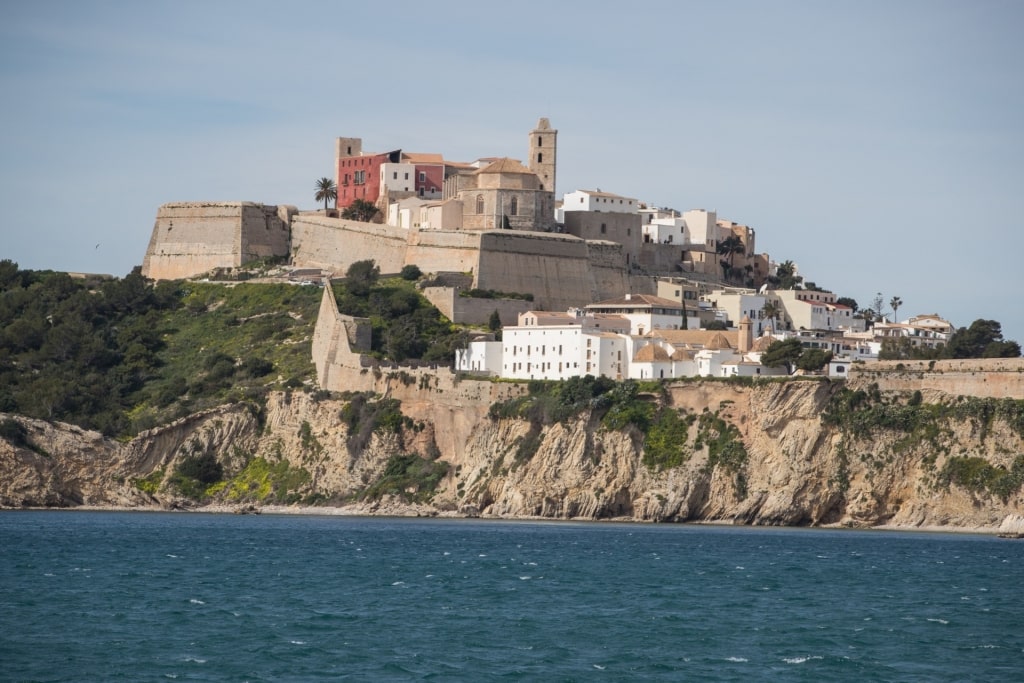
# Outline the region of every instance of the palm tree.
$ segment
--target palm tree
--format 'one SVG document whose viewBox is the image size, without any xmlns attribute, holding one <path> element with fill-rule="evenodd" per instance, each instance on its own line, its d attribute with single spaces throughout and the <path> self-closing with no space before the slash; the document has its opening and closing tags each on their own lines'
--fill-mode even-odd
<svg viewBox="0 0 1024 683">
<path fill-rule="evenodd" d="M 336 206 L 337 198 L 337 187 L 333 179 L 327 177 L 323 177 L 316 182 L 315 188 L 316 192 L 315 197 L 316 202 L 323 201 L 325 212 L 328 208 L 328 201 L 334 201 Z"/>
<path fill-rule="evenodd" d="M 781 311 L 779 306 L 776 302 L 769 300 L 762 306 L 762 313 L 765 318 L 776 321 Z"/>
<path fill-rule="evenodd" d="M 903 303 L 900 297 L 895 296 L 890 300 L 890 305 L 893 311 L 893 322 L 897 322 L 897 310 Z"/>
</svg>

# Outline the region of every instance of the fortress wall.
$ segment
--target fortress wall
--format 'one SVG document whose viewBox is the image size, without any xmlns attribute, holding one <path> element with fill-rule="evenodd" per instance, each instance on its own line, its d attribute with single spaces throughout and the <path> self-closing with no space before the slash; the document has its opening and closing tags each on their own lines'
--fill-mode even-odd
<svg viewBox="0 0 1024 683">
<path fill-rule="evenodd" d="M 405 264 L 416 264 L 424 273 L 432 273 L 449 271 L 460 272 L 473 272 L 477 269 L 480 238 L 480 233 L 471 231 L 411 230 L 407 234 L 408 244 L 405 255 Z"/>
<path fill-rule="evenodd" d="M 518 325 L 518 315 L 533 308 L 533 302 L 511 299 L 492 299 L 474 298 L 459 296 L 459 289 L 450 287 L 427 287 L 422 290 L 423 295 L 451 321 L 462 324 L 487 325 L 493 312 L 497 310 L 503 326 Z"/>
<path fill-rule="evenodd" d="M 338 312 L 336 301 L 330 287 L 325 287 L 313 337 L 312 354 L 320 387 L 332 391 L 371 391 L 379 395 L 402 401 L 402 412 L 413 419 L 433 423 L 435 441 L 441 452 L 453 454 L 455 464 L 463 460 L 471 429 L 485 416 L 492 403 L 525 393 L 527 385 L 464 379 L 445 366 L 406 366 L 377 364 L 353 350 L 350 321 Z"/>
<path fill-rule="evenodd" d="M 292 220 L 292 263 L 297 268 L 321 268 L 342 276 L 351 264 L 357 261 L 373 259 L 383 273 L 398 273 L 405 264 L 405 255 L 407 240 L 407 230 L 391 226 L 300 214 Z"/>
<path fill-rule="evenodd" d="M 241 226 L 239 252 L 241 264 L 263 258 L 288 255 L 290 238 L 290 219 L 294 208 L 243 203 L 241 210 Z"/>
<path fill-rule="evenodd" d="M 881 391 L 923 391 L 941 392 L 952 396 L 965 395 L 982 397 L 1024 399 L 1024 358 L 1010 359 L 974 359 L 926 361 L 881 361 L 869 363 L 856 363 L 850 367 L 848 385 L 851 389 L 864 389 L 875 383 Z"/>
<path fill-rule="evenodd" d="M 159 209 L 150 242 L 143 262 L 142 275 L 154 279 L 176 279 L 196 276 L 218 267 L 235 267 L 241 264 L 241 253 L 240 249 L 243 207 L 257 207 L 261 205 L 245 202 L 183 202 L 163 204 Z"/>
<path fill-rule="evenodd" d="M 586 246 L 592 281 L 592 301 L 599 301 L 624 296 L 629 290 L 629 279 L 623 266 L 624 262 L 623 246 L 619 243 L 604 241 L 587 241 Z"/>
<path fill-rule="evenodd" d="M 491 231 L 482 233 L 476 284 L 478 288 L 508 292 L 531 293 L 536 297 L 532 308 L 543 310 L 564 310 L 573 306 L 582 306 L 592 302 L 591 277 L 587 243 L 579 238 L 559 234 L 513 231 Z"/>
</svg>

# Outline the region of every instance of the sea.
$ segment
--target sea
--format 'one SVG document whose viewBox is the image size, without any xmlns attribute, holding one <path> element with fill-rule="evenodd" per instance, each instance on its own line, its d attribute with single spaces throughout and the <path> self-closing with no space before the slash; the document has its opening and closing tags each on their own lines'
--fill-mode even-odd
<svg viewBox="0 0 1024 683">
<path fill-rule="evenodd" d="M 379 518 L 321 515 L 243 515 L 167 512 L 8 511 L 0 513 L 0 680 L 5 681 L 993 681 L 1024 681 L 1024 543 L 987 535 L 689 525 Z"/>
</svg>

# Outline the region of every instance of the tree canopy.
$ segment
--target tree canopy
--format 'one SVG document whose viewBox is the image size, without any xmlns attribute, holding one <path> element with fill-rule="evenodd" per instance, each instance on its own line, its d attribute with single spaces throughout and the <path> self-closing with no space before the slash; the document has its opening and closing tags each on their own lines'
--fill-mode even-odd
<svg viewBox="0 0 1024 683">
<path fill-rule="evenodd" d="M 348 220 L 353 220 L 363 222 L 371 222 L 379 212 L 378 207 L 371 202 L 361 199 L 356 199 L 347 207 L 341 212 L 341 217 Z"/>
<path fill-rule="evenodd" d="M 1004 340 L 1000 323 L 994 320 L 977 319 L 967 328 L 960 327 L 951 337 L 943 351 L 942 358 L 1006 358 L 1019 357 L 1021 353 L 1021 347 L 1016 341 Z"/>
<path fill-rule="evenodd" d="M 337 187 L 333 179 L 327 177 L 323 177 L 316 182 L 315 189 L 315 201 L 324 201 L 324 206 L 325 212 L 328 208 L 328 201 L 337 201 Z"/>
<path fill-rule="evenodd" d="M 370 259 L 353 262 L 346 271 L 346 286 L 349 292 L 358 296 L 365 296 L 379 279 L 380 273 L 379 267 L 374 260 Z"/>
<path fill-rule="evenodd" d="M 761 364 L 768 367 L 778 367 L 782 366 L 786 367 L 787 372 L 791 374 L 798 359 L 803 352 L 803 348 L 798 338 L 793 337 L 785 340 L 772 342 L 761 357 Z"/>
</svg>

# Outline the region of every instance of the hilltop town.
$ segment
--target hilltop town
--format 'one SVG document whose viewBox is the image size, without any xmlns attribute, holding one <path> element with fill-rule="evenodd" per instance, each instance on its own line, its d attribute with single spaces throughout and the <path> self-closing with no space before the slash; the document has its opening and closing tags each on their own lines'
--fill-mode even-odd
<svg viewBox="0 0 1024 683">
<path fill-rule="evenodd" d="M 956 327 L 936 313 L 896 320 L 900 298 L 891 299 L 892 322 L 886 317 L 881 296 L 866 308 L 804 280 L 790 260 L 779 263 L 757 250 L 755 230 L 703 209 L 678 211 L 599 189 L 576 189 L 556 199 L 558 131 L 543 117 L 528 134 L 527 161 L 483 156 L 471 162 L 449 161 L 440 153 L 366 152 L 361 137 L 340 137 L 335 144 L 335 176 L 318 184 L 326 208 L 317 212 L 251 203 L 172 203 L 160 207 L 142 273 L 153 279 L 196 277 L 216 269 L 237 268 L 257 259 L 284 258 L 303 282 L 319 283 L 346 272 L 357 261 L 372 261 L 386 274 L 413 267 L 425 274 L 421 292 L 454 323 L 491 328 L 476 335 L 456 355 L 455 370 L 511 379 L 565 379 L 588 374 L 616 379 L 666 379 L 695 376 L 750 377 L 816 372 L 845 378 L 853 362 L 878 360 L 885 347 L 918 358 L 948 342 Z M 345 320 L 350 353 L 365 351 L 364 321 Z"/>
</svg>

